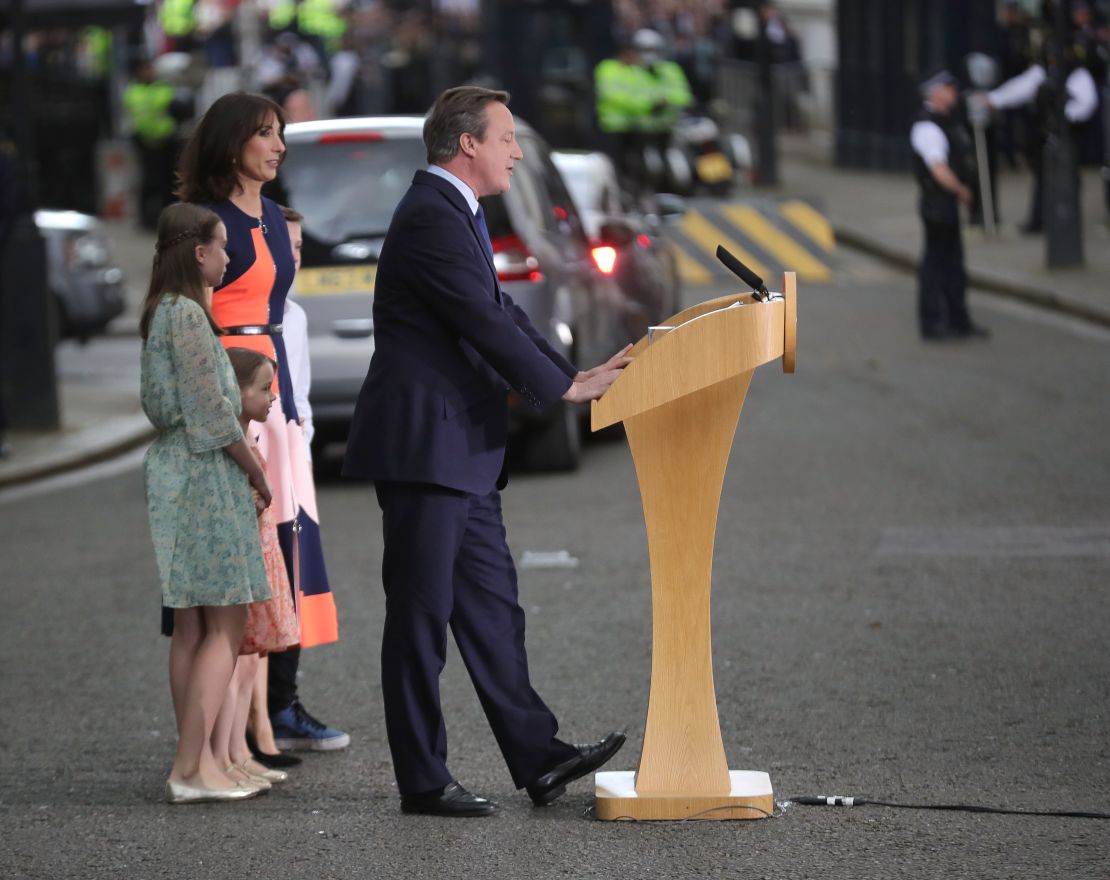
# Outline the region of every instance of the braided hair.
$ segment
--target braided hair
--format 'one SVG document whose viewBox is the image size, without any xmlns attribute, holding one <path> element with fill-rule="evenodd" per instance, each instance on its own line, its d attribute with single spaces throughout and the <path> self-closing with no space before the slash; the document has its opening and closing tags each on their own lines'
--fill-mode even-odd
<svg viewBox="0 0 1110 880">
<path fill-rule="evenodd" d="M 194 301 L 203 309 L 214 332 L 218 334 L 224 333 L 212 315 L 207 302 L 206 290 L 207 286 L 195 255 L 196 246 L 210 244 L 216 235 L 216 228 L 222 222 L 217 214 L 206 208 L 194 204 L 176 203 L 164 209 L 159 218 L 150 282 L 140 313 L 140 334 L 143 339 L 147 338 L 154 313 L 166 294 L 184 296 Z"/>
</svg>

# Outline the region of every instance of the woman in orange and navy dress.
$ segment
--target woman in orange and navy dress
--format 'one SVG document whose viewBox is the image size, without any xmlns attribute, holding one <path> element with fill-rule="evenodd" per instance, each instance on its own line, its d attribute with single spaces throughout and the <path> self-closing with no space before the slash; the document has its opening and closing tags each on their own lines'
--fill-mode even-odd
<svg viewBox="0 0 1110 880">
<path fill-rule="evenodd" d="M 337 640 L 336 610 L 326 575 L 311 468 L 295 403 L 281 328 L 285 300 L 295 272 L 288 230 L 279 206 L 262 195 L 262 186 L 275 178 L 285 152 L 283 114 L 277 105 L 263 96 L 239 92 L 221 96 L 202 117 L 183 151 L 178 170 L 180 199 L 204 204 L 219 215 L 227 230 L 229 263 L 222 285 L 213 292 L 212 313 L 227 334 L 221 338 L 226 347 L 254 348 L 277 362 L 274 390 L 278 398 L 262 428 L 257 444 L 269 464 L 279 536 L 300 617 L 302 648 Z M 346 747 L 349 735 L 322 724 L 305 711 L 296 693 L 299 647 L 270 655 L 268 709 L 278 747 L 325 750 Z"/>
</svg>

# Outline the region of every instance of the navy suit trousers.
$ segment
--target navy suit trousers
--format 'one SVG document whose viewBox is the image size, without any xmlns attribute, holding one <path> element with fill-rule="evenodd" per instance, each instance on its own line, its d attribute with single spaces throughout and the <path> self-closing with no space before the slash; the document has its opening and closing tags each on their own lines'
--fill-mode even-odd
<svg viewBox="0 0 1110 880">
<path fill-rule="evenodd" d="M 518 600 L 516 572 L 506 541 L 499 491 L 478 496 L 430 484 L 377 481 L 374 488 L 383 514 L 384 546 L 383 569 L 386 609 L 381 662 L 383 697 L 389 743 L 400 794 L 417 794 L 441 788 L 454 779 L 447 767 L 446 731 L 440 703 L 439 676 L 446 662 L 447 632 L 450 628 L 516 787 L 523 787 L 576 752 L 555 737 L 559 723 L 530 684 L 525 647 L 525 618 Z"/>
</svg>

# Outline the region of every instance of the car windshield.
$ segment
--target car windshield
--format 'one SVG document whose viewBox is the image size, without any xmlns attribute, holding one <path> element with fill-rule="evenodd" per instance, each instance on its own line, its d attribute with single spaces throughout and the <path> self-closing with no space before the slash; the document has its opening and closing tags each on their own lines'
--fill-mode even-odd
<svg viewBox="0 0 1110 880">
<path fill-rule="evenodd" d="M 582 210 L 601 210 L 604 191 L 601 180 L 588 169 L 581 166 L 560 167 L 563 179 L 567 186 L 576 205 Z"/>
<path fill-rule="evenodd" d="M 395 207 L 411 183 L 415 171 L 425 166 L 425 148 L 418 131 L 414 137 L 358 140 L 345 138 L 336 142 L 297 143 L 291 147 L 281 169 L 277 197 L 305 216 L 303 262 L 307 266 L 347 262 L 350 258 L 333 252 L 336 245 L 358 239 L 379 239 L 385 235 Z"/>
</svg>

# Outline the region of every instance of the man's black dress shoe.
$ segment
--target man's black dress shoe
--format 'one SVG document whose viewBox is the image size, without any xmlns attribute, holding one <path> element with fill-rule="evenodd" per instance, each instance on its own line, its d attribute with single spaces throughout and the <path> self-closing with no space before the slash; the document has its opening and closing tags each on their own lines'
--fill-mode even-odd
<svg viewBox="0 0 1110 880">
<path fill-rule="evenodd" d="M 574 746 L 578 754 L 548 771 L 526 787 L 527 792 L 536 806 L 545 806 L 551 803 L 564 793 L 567 784 L 582 777 L 604 765 L 623 745 L 626 739 L 624 732 L 614 731 L 595 744 Z"/>
<path fill-rule="evenodd" d="M 496 804 L 487 799 L 476 796 L 467 791 L 459 782 L 453 781 L 441 790 L 422 794 L 402 795 L 401 800 L 402 813 L 462 817 L 489 815 L 498 809 Z"/>
</svg>

